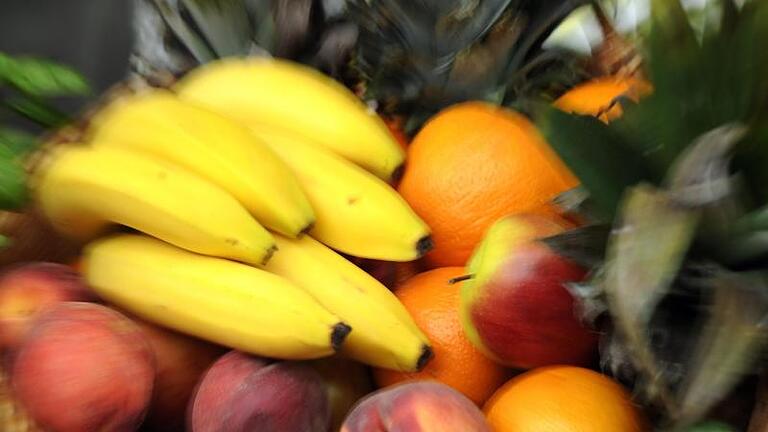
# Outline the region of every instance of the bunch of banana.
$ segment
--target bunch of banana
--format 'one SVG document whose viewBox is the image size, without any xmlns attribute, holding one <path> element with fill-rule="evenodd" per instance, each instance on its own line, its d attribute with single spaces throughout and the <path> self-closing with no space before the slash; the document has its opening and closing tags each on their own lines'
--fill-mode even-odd
<svg viewBox="0 0 768 432">
<path fill-rule="evenodd" d="M 86 279 L 100 297 L 149 321 L 220 344 L 254 354 L 284 359 L 306 359 L 323 357 L 335 353 L 351 330 L 341 319 L 321 306 L 307 293 L 283 278 L 251 266 L 219 258 L 197 255 L 150 237 L 141 235 L 124 234 L 97 240 L 87 246 L 83 264 Z"/>
<path fill-rule="evenodd" d="M 232 58 L 209 63 L 192 72 L 177 83 L 176 88 L 180 98 L 196 103 L 236 120 L 249 127 L 283 159 L 297 176 L 316 213 L 316 224 L 309 234 L 332 248 L 353 256 L 394 261 L 409 261 L 420 257 L 432 247 L 429 229 L 396 192 L 385 181 L 397 176 L 403 167 L 404 153 L 379 117 L 343 86 L 313 69 L 290 62 L 266 58 L 236 59 Z"/>
<path fill-rule="evenodd" d="M 429 342 L 397 299 L 387 288 L 333 250 L 365 258 L 404 262 L 421 257 L 431 246 L 428 228 L 387 182 L 403 164 L 403 153 L 381 120 L 344 87 L 310 69 L 284 61 L 231 59 L 207 64 L 180 81 L 175 92 L 153 89 L 113 101 L 93 117 L 83 144 L 60 146 L 37 172 L 31 185 L 38 204 L 57 230 L 88 242 L 85 270 L 89 282 L 107 300 L 150 321 L 224 345 L 265 356 L 290 359 L 322 357 L 338 350 L 366 364 L 405 371 L 420 370 L 432 355 Z M 123 225 L 144 233 L 98 238 L 112 227 Z"/>
<path fill-rule="evenodd" d="M 276 248 L 273 237 L 226 191 L 175 165 L 144 157 L 124 150 L 109 148 L 97 149 L 79 145 L 68 145 L 55 149 L 32 181 L 32 185 L 38 205 L 56 229 L 78 239 L 86 240 L 105 232 L 112 223 L 121 224 L 149 234 L 181 247 L 198 253 L 228 258 L 253 264 L 261 264 L 267 261 Z"/>
<path fill-rule="evenodd" d="M 405 371 L 419 371 L 433 355 L 428 340 L 415 324 L 407 311 L 394 294 L 374 278 L 318 241 L 306 236 L 300 239 L 290 239 L 276 234 L 276 239 L 280 252 L 265 266 L 266 270 L 286 278 L 310 294 L 322 305 L 343 319 L 354 329 L 342 349 L 343 353 L 356 360 L 379 367 Z"/>
<path fill-rule="evenodd" d="M 87 138 L 94 146 L 122 148 L 177 164 L 197 174 L 227 191 L 243 205 L 265 227 L 291 237 L 295 237 L 308 230 L 315 222 L 314 212 L 298 181 L 275 154 L 246 128 L 212 112 L 181 101 L 169 91 L 157 90 L 114 101 L 92 119 Z"/>
</svg>

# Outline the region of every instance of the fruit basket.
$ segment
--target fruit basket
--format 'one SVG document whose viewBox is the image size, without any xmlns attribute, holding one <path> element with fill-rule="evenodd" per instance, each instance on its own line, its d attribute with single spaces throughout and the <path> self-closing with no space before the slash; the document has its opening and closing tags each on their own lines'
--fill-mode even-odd
<svg viewBox="0 0 768 432">
<path fill-rule="evenodd" d="M 440 3 L 341 1 L 223 1 L 213 6 L 190 0 L 135 2 L 137 40 L 128 76 L 67 121 L 55 121 L 18 155 L 0 128 L 0 162 L 22 171 L 0 187 L 0 267 L 0 429 L 14 431 L 60 430 L 217 431 L 261 430 L 366 432 L 401 428 L 418 432 L 542 430 L 541 422 L 597 432 L 704 431 L 762 431 L 768 428 L 763 370 L 768 308 L 765 171 L 767 150 L 768 57 L 755 41 L 768 40 L 768 9 L 763 2 L 721 0 L 691 12 L 676 1 L 652 1 L 649 21 L 618 31 L 623 3 L 585 1 Z M 74 72 L 45 62 L 6 58 L 21 79 L 0 75 L 0 82 L 39 105 L 51 93 L 82 88 Z M 586 28 L 603 36 L 584 53 L 567 47 Z"/>
</svg>

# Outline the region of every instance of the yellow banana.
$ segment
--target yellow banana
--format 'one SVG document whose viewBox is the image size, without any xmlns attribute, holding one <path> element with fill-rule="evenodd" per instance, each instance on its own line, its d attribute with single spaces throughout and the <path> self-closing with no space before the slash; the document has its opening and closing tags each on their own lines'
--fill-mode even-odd
<svg viewBox="0 0 768 432">
<path fill-rule="evenodd" d="M 290 239 L 275 234 L 279 251 L 264 268 L 273 273 L 283 276 L 305 290 L 327 309 L 340 317 L 354 329 L 341 351 L 355 360 L 374 366 L 402 371 L 416 371 L 422 368 L 431 357 L 432 352 L 427 339 L 418 328 L 401 303 L 386 287 L 344 258 L 315 240 L 307 236 L 300 239 Z"/>
<path fill-rule="evenodd" d="M 285 279 L 257 268 L 227 260 L 195 254 L 147 236 L 125 234 L 98 240 L 87 246 L 84 261 L 84 273 L 87 281 L 100 297 L 148 321 L 216 343 L 253 354 L 284 359 L 310 359 L 331 355 L 340 347 L 350 331 L 350 327 L 320 305 L 304 291 Z"/>
<path fill-rule="evenodd" d="M 112 223 L 121 224 L 152 235 L 180 247 L 203 254 L 229 258 L 254 264 L 260 264 L 268 260 L 275 248 L 274 239 L 236 200 L 222 189 L 175 165 L 118 149 L 77 146 L 66 146 L 56 150 L 34 180 L 33 189 L 38 204 L 54 227 L 63 233 L 82 240 L 87 240 L 103 232 Z"/>
<path fill-rule="evenodd" d="M 413 211 L 404 200 L 391 186 L 341 157 L 323 148 L 308 143 L 306 139 L 278 131 L 261 128 L 257 133 L 287 164 L 298 177 L 315 211 L 316 223 L 310 232 L 312 236 L 335 249 L 354 256 L 392 261 L 410 261 L 418 258 L 428 251 L 432 245 L 428 227 Z"/>
<path fill-rule="evenodd" d="M 160 158 L 179 165 L 209 180 L 229 192 L 266 227 L 294 238 L 314 224 L 314 213 L 296 178 L 286 165 L 265 145 L 245 127 L 213 112 L 184 102 L 166 90 L 151 90 L 139 94 L 118 99 L 97 114 L 92 120 L 89 132 L 89 141 L 95 146 L 110 146 L 127 149 Z"/>
<path fill-rule="evenodd" d="M 227 59 L 209 63 L 199 68 L 180 80 L 176 88 L 182 98 L 199 103 L 238 120 L 253 128 L 265 126 L 299 133 L 370 171 L 384 180 L 397 176 L 404 162 L 404 153 L 378 115 L 370 110 L 344 86 L 314 69 L 284 60 L 261 58 Z"/>
</svg>

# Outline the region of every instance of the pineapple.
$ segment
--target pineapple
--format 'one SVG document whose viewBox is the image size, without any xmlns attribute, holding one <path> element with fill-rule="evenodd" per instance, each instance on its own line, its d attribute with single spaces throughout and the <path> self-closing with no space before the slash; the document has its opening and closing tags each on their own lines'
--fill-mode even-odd
<svg viewBox="0 0 768 432">
<path fill-rule="evenodd" d="M 178 76 L 201 64 L 223 57 L 252 55 L 281 57 L 309 64 L 337 78 L 343 73 L 343 66 L 356 39 L 356 28 L 343 18 L 344 0 L 135 0 L 134 29 L 136 37 L 131 63 L 132 73 L 156 85 L 168 85 Z"/>
<path fill-rule="evenodd" d="M 768 337 L 764 324 L 768 311 L 768 243 L 765 239 L 768 204 L 765 167 L 768 160 L 768 53 L 759 41 L 768 40 L 768 1 L 752 0 L 739 8 L 730 0 L 713 2 L 721 22 L 698 37 L 678 0 L 652 1 L 652 32 L 640 47 L 645 59 L 644 69 L 655 90 L 637 104 L 623 100 L 624 115 L 608 124 L 591 117 L 568 114 L 546 105 L 537 112 L 537 122 L 550 143 L 581 180 L 587 199 L 580 203 L 592 220 L 589 226 L 546 240 L 556 249 L 593 269 L 589 282 L 572 287 L 587 318 L 603 317 L 606 334 L 601 352 L 602 367 L 633 388 L 653 409 L 659 428 L 676 430 L 701 420 L 740 383 L 758 370 Z"/>
<path fill-rule="evenodd" d="M 542 45 L 555 28 L 577 7 L 588 2 L 581 0 L 556 0 L 538 1 L 518 0 L 384 1 L 350 0 L 348 7 L 351 20 L 359 25 L 359 37 L 351 63 L 361 79 L 366 98 L 377 101 L 384 113 L 407 118 L 406 129 L 412 130 L 437 111 L 453 103 L 469 100 L 483 100 L 524 108 L 527 98 L 556 94 L 583 77 L 578 59 L 559 50 L 543 50 Z"/>
</svg>

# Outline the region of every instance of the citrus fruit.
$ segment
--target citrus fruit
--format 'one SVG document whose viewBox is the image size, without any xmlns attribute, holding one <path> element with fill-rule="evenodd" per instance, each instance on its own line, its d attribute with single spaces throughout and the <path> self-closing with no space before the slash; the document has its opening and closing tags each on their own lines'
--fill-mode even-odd
<svg viewBox="0 0 768 432">
<path fill-rule="evenodd" d="M 460 283 L 450 284 L 451 279 L 464 275 L 464 269 L 460 267 L 446 267 L 432 270 L 416 275 L 397 288 L 395 293 L 413 317 L 415 322 L 430 340 L 435 356 L 422 371 L 415 373 L 406 373 L 383 369 L 374 369 L 374 376 L 378 386 L 387 386 L 404 381 L 421 380 L 437 380 L 461 392 L 479 406 L 508 378 L 507 371 L 501 366 L 490 360 L 474 348 L 464 334 L 459 317 Z"/>
<path fill-rule="evenodd" d="M 549 214 L 558 212 L 550 202 L 555 196 L 577 185 L 577 180 L 542 138 L 529 120 L 514 111 L 481 102 L 468 102 L 453 106 L 437 114 L 419 131 L 409 147 L 405 172 L 398 190 L 414 210 L 431 228 L 435 247 L 425 258 L 430 267 L 463 266 L 488 227 L 499 218 L 508 214 L 526 212 Z"/>
<path fill-rule="evenodd" d="M 495 432 L 640 432 L 645 430 L 642 417 L 637 407 L 633 405 L 629 395 L 623 387 L 608 377 L 588 369 L 571 366 L 550 366 L 531 370 L 516 377 L 505 384 L 489 399 L 484 408 L 488 421 Z"/>
<path fill-rule="evenodd" d="M 623 78 L 607 76 L 595 79 L 576 86 L 564 94 L 554 102 L 554 106 L 564 111 L 584 115 L 598 116 L 599 119 L 606 123 L 619 117 L 624 113 L 620 104 L 614 102 L 621 97 L 626 97 L 633 101 L 637 102 L 641 97 L 650 92 L 650 84 L 640 79 L 627 77 Z"/>
</svg>

